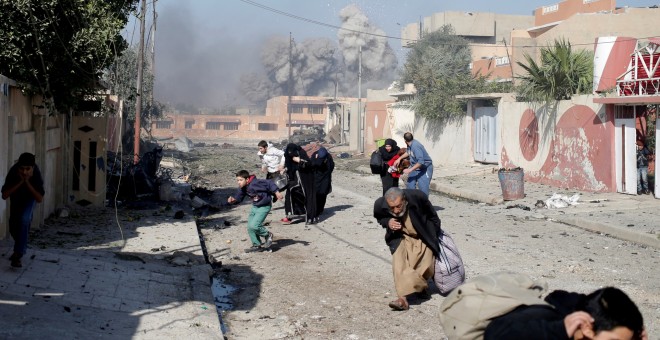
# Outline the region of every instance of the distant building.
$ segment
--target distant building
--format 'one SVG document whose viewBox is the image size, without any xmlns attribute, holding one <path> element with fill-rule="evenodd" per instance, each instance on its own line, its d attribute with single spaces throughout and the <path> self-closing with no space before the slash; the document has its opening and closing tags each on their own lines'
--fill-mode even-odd
<svg viewBox="0 0 660 340">
<path fill-rule="evenodd" d="M 519 16 L 480 12 L 440 12 L 424 18 L 421 23 L 412 23 L 405 26 L 401 32 L 402 42 L 405 47 L 418 38 L 425 32 L 431 32 L 439 29 L 444 25 L 448 24 L 455 28 L 456 34 L 465 38 L 472 44 L 472 62 L 471 67 L 473 74 L 487 75 L 491 80 L 512 81 L 515 75 L 524 73 L 522 69 L 516 62 L 523 60 L 526 53 L 538 60 L 540 47 L 551 45 L 555 39 L 566 38 L 574 47 L 593 51 L 596 38 L 603 36 L 622 36 L 651 37 L 660 35 L 660 31 L 655 24 L 660 16 L 660 8 L 616 8 L 616 0 L 566 0 L 536 8 L 531 16 Z"/>
<path fill-rule="evenodd" d="M 291 113 L 289 125 L 288 96 L 280 96 L 269 99 L 264 115 L 257 115 L 248 113 L 233 115 L 165 113 L 164 117 L 152 123 L 152 136 L 158 139 L 175 138 L 184 136 L 194 140 L 219 140 L 224 139 L 253 141 L 258 140 L 280 141 L 288 138 L 290 124 L 292 131 L 303 128 L 314 127 L 320 127 L 327 133 L 333 126 L 338 124 L 340 119 L 334 115 L 330 114 L 329 101 L 334 101 L 334 98 L 328 97 L 295 96 L 291 97 Z M 350 101 L 356 101 L 356 98 L 337 98 L 337 102 Z"/>
</svg>

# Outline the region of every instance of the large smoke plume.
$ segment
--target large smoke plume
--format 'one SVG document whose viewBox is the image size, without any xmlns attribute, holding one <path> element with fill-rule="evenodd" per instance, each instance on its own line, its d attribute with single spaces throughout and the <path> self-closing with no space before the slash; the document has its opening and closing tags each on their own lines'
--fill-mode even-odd
<svg viewBox="0 0 660 340">
<path fill-rule="evenodd" d="M 357 6 L 350 5 L 340 10 L 341 26 L 349 30 L 339 30 L 337 40 L 326 38 L 311 38 L 300 41 L 294 39 L 292 51 L 292 80 L 290 85 L 289 55 L 290 45 L 288 36 L 276 36 L 266 39 L 259 48 L 259 42 L 248 42 L 219 34 L 210 42 L 201 38 L 209 35 L 209 27 L 196 23 L 190 12 L 181 6 L 165 7 L 160 16 L 156 60 L 156 96 L 159 101 L 173 103 L 183 103 L 190 107 L 202 107 L 219 108 L 244 105 L 250 103 L 264 105 L 269 98 L 280 95 L 311 95 L 334 96 L 335 90 L 339 96 L 357 97 L 358 75 L 358 47 L 362 47 L 362 73 L 363 88 L 386 88 L 395 77 L 397 62 L 395 55 L 386 38 L 357 32 L 385 35 L 383 31 L 373 25 Z M 257 70 L 250 73 L 244 70 Z"/>
<path fill-rule="evenodd" d="M 359 48 L 362 47 L 362 79 L 364 88 L 385 88 L 395 77 L 397 61 L 394 51 L 389 45 L 384 31 L 372 25 L 356 5 L 350 5 L 339 11 L 343 29 L 338 31 L 338 43 L 326 38 L 313 38 L 294 43 L 291 52 L 291 62 L 289 64 L 290 42 L 288 37 L 272 37 L 262 46 L 261 61 L 264 68 L 264 74 L 254 73 L 243 75 L 241 89 L 252 102 L 263 104 L 268 98 L 282 94 L 321 96 L 333 96 L 336 90 L 339 96 L 357 96 L 359 61 Z M 290 65 L 292 65 L 292 77 L 290 77 Z"/>
</svg>

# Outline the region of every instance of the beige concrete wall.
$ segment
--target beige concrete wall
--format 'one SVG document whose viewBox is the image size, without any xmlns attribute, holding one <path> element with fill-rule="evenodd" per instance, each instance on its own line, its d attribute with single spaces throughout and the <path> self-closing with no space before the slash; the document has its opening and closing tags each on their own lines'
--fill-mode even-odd
<svg viewBox="0 0 660 340">
<path fill-rule="evenodd" d="M 403 139 L 403 134 L 408 131 L 412 132 L 415 139 L 422 143 L 431 157 L 435 165 L 446 164 L 459 164 L 473 161 L 472 150 L 472 116 L 466 116 L 458 121 L 442 126 L 431 120 L 427 120 L 421 117 L 417 116 L 411 108 L 398 106 L 395 104 L 390 104 L 387 109 L 391 111 L 390 115 L 391 133 L 392 137 L 400 146 L 405 147 L 405 143 Z"/>
<path fill-rule="evenodd" d="M 546 24 L 564 20 L 579 13 L 594 13 L 604 11 L 613 11 L 616 6 L 616 0 L 594 0 L 586 3 L 582 0 L 565 0 L 553 4 L 549 4 L 538 8 L 535 11 L 535 22 L 534 26 L 541 26 Z"/>
<path fill-rule="evenodd" d="M 63 187 L 65 182 L 62 178 L 61 167 L 62 169 L 61 148 L 63 135 L 60 127 L 59 116 L 50 114 L 39 97 L 24 96 L 13 80 L 0 75 L 0 179 L 3 184 L 8 170 L 18 159 L 21 153 L 26 152 L 34 153 L 44 180 L 44 189 L 46 194 L 42 203 L 37 205 L 33 215 L 32 227 L 39 227 L 47 216 L 53 213 L 57 206 L 63 203 L 62 198 Z M 0 201 L 0 239 L 8 237 L 8 207 L 9 201 Z"/>
<path fill-rule="evenodd" d="M 660 35 L 660 29 L 657 24 L 660 17 L 660 9 L 656 8 L 628 8 L 618 14 L 610 13 L 603 13 L 581 14 L 575 15 L 564 21 L 559 25 L 542 34 L 537 37 L 537 45 L 542 46 L 552 43 L 555 39 L 562 38 L 570 39 L 571 44 L 576 47 L 593 51 L 596 38 L 602 36 L 625 36 L 642 38 L 656 36 Z"/>
</svg>

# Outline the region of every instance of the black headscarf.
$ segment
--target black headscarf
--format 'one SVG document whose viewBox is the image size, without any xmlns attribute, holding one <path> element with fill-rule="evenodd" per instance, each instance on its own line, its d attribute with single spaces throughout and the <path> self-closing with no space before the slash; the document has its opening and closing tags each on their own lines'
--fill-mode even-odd
<svg viewBox="0 0 660 340">
<path fill-rule="evenodd" d="M 298 170 L 306 168 L 310 160 L 306 152 L 298 144 L 291 143 L 286 146 L 285 151 L 285 166 L 287 169 L 287 173 L 291 176 Z M 300 157 L 301 161 L 297 163 L 293 161 L 293 157 Z"/>
<path fill-rule="evenodd" d="M 388 161 L 392 159 L 399 151 L 400 149 L 397 145 L 396 141 L 392 139 L 387 139 L 384 144 L 384 145 L 379 148 L 379 151 L 383 159 L 383 161 Z M 391 150 L 389 153 L 384 146 L 388 145 L 392 146 Z"/>
</svg>

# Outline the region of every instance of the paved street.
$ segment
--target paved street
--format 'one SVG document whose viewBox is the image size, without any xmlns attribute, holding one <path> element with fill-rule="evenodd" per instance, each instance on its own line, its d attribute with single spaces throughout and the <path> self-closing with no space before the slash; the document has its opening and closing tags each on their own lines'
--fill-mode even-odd
<svg viewBox="0 0 660 340">
<path fill-rule="evenodd" d="M 371 218 L 373 200 L 379 195 L 380 183 L 376 176 L 339 170 L 335 172 L 334 189 L 328 200 L 328 213 L 321 224 L 311 227 L 280 224 L 281 202 L 276 204 L 268 220 L 275 236 L 275 253 L 244 255 L 245 237 L 244 220 L 250 205 L 243 205 L 208 217 L 232 222 L 229 228 L 202 227 L 210 255 L 222 263 L 222 282 L 238 289 L 231 297 L 232 309 L 223 313 L 230 339 L 314 338 L 319 339 L 401 337 L 427 339 L 444 334 L 436 318 L 443 298 L 435 293 L 430 301 L 414 304 L 409 312 L 396 314 L 386 306 L 393 293 L 389 254 L 382 239 L 383 231 Z M 52 235 L 73 238 L 71 231 L 102 235 L 111 242 L 94 244 L 93 249 L 81 245 L 40 250 L 32 247 L 21 270 L 0 267 L 0 317 L 7 326 L 0 329 L 0 338 L 130 338 L 143 339 L 192 337 L 221 338 L 220 323 L 214 307 L 208 277 L 211 267 L 205 263 L 195 224 L 188 214 L 182 222 L 171 218 L 172 210 L 118 211 L 126 242 L 122 242 L 112 215 L 87 216 L 86 226 Z M 660 257 L 659 248 L 653 246 L 659 232 L 652 211 L 658 201 L 648 196 L 631 196 L 616 194 L 582 194 L 580 206 L 559 209 L 535 209 L 534 202 L 549 198 L 553 188 L 526 183 L 527 198 L 502 204 L 499 184 L 489 166 L 472 165 L 437 168 L 434 187 L 453 196 L 432 194 L 431 199 L 443 221 L 443 227 L 453 236 L 461 250 L 469 276 L 501 270 L 519 271 L 548 281 L 550 288 L 587 292 L 606 285 L 621 287 L 639 304 L 651 334 L 657 334 L 660 321 Z M 176 266 L 166 260 L 179 251 L 189 257 L 188 266 Z M 3 240 L 1 251 L 3 259 L 10 255 L 10 240 Z M 108 218 L 108 231 L 93 225 L 100 218 Z M 583 229 L 586 222 L 603 230 L 594 232 Z M 409 327 L 392 327 L 392 317 Z M 638 238 L 642 244 L 627 241 L 625 237 Z M 571 226 L 571 220 L 583 228 Z"/>
</svg>

